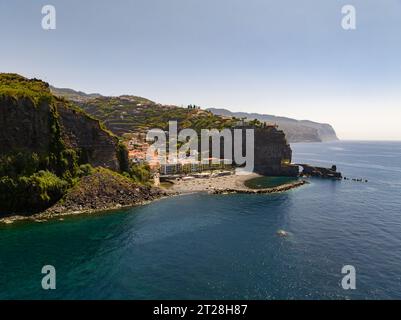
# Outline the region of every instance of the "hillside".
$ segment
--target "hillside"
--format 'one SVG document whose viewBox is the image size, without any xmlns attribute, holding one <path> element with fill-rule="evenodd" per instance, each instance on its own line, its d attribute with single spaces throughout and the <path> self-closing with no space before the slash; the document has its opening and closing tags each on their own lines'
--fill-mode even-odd
<svg viewBox="0 0 401 320">
<path fill-rule="evenodd" d="M 101 95 L 96 93 L 92 94 L 87 94 L 83 92 L 70 89 L 66 88 L 56 88 L 50 85 L 49 87 L 51 92 L 56 96 L 64 97 L 72 101 L 78 101 L 83 102 L 93 98 L 101 97 Z"/>
<path fill-rule="evenodd" d="M 328 124 L 323 124 L 305 120 L 301 121 L 289 118 L 261 114 L 235 113 L 225 109 L 218 109 L 212 108 L 205 110 L 194 108 L 189 109 L 176 106 L 172 106 L 162 105 L 142 97 L 127 95 L 116 97 L 107 97 L 96 94 L 88 94 L 70 89 L 63 89 L 51 87 L 53 94 L 73 101 L 79 105 L 83 110 L 104 122 L 107 128 L 117 135 L 139 131 L 145 131 L 152 128 L 158 128 L 167 129 L 169 120 L 177 120 L 179 124 L 180 128 L 193 128 L 197 130 L 204 128 L 216 128 L 220 129 L 234 126 L 238 121 L 238 119 L 245 117 L 252 120 L 256 119 L 262 122 L 276 123 L 284 131 L 289 142 L 317 142 L 338 140 L 334 129 Z"/>
<path fill-rule="evenodd" d="M 322 142 L 339 140 L 334 130 L 331 125 L 314 122 L 307 120 L 297 120 L 289 118 L 257 113 L 234 112 L 224 109 L 211 108 L 207 110 L 217 115 L 227 116 L 241 118 L 256 119 L 263 122 L 276 123 L 278 127 L 284 131 L 289 142 Z"/>
<path fill-rule="evenodd" d="M 193 108 L 184 108 L 176 106 L 162 105 L 141 97 L 126 95 L 115 97 L 98 96 L 96 97 L 68 89 L 58 89 L 52 87 L 53 93 L 77 103 L 84 111 L 101 120 L 110 131 L 119 136 L 125 134 L 139 131 L 143 132 L 153 128 L 168 129 L 168 121 L 174 120 L 178 121 L 179 129 L 186 128 L 192 128 L 196 130 L 207 128 L 214 128 L 221 129 L 226 127 L 230 127 L 236 124 L 237 119 L 228 119 L 215 115 L 211 112 L 192 107 Z"/>
</svg>

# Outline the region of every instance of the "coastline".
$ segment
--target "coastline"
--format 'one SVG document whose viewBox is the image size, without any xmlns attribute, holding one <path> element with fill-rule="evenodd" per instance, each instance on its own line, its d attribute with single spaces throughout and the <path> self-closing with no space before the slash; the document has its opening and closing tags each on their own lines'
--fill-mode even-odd
<svg viewBox="0 0 401 320">
<path fill-rule="evenodd" d="M 169 191 L 175 192 L 179 194 L 184 194 L 202 192 L 207 192 L 210 194 L 224 194 L 235 193 L 258 194 L 278 193 L 290 190 L 301 186 L 309 182 L 305 180 L 299 180 L 274 187 L 257 189 L 250 188 L 245 185 L 245 182 L 256 178 L 263 177 L 262 175 L 254 173 L 249 174 L 234 174 L 227 176 L 215 177 L 200 179 L 174 181 L 173 184 L 170 188 Z"/>
<path fill-rule="evenodd" d="M 196 193 L 206 192 L 210 194 L 231 194 L 235 193 L 256 194 L 267 194 L 284 192 L 301 186 L 309 182 L 304 180 L 300 180 L 270 188 L 258 189 L 253 189 L 246 186 L 244 182 L 256 178 L 263 176 L 252 172 L 251 174 L 234 174 L 227 176 L 200 178 L 189 180 L 180 180 L 172 182 L 172 186 L 167 189 L 163 189 L 164 195 L 156 198 L 126 205 L 114 205 L 109 207 L 78 210 L 67 210 L 56 214 L 48 211 L 49 210 L 32 215 L 27 216 L 19 215 L 13 215 L 0 218 L 0 224 L 11 224 L 15 222 L 28 221 L 42 223 L 51 220 L 63 220 L 64 217 L 70 216 L 87 215 L 113 211 L 121 209 L 127 209 L 148 204 L 168 197 Z"/>
<path fill-rule="evenodd" d="M 64 220 L 64 217 L 69 217 L 74 216 L 85 215 L 98 214 L 110 212 L 118 210 L 128 209 L 138 207 L 152 203 L 156 201 L 161 200 L 173 195 L 174 194 L 163 196 L 155 199 L 143 201 L 127 205 L 118 205 L 112 206 L 105 208 L 87 209 L 79 210 L 67 210 L 67 211 L 55 214 L 46 211 L 42 212 L 32 215 L 27 216 L 19 215 L 13 215 L 1 218 L 0 219 L 0 224 L 6 225 L 16 222 L 28 221 L 40 223 L 46 222 L 50 220 Z"/>
<path fill-rule="evenodd" d="M 168 188 L 168 192 L 174 192 L 180 194 L 184 194 L 202 192 L 207 192 L 212 193 L 217 190 L 220 190 L 224 188 L 239 189 L 248 188 L 244 185 L 246 181 L 263 176 L 255 173 L 250 174 L 233 174 L 225 176 L 215 177 L 202 178 L 198 178 L 190 180 L 176 180 L 172 182 L 172 186 Z"/>
</svg>

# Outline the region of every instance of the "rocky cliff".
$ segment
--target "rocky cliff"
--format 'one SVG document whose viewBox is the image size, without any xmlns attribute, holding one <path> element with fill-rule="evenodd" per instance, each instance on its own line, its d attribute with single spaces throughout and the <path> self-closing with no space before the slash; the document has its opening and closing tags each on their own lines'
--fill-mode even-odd
<svg viewBox="0 0 401 320">
<path fill-rule="evenodd" d="M 287 142 L 285 133 L 272 126 L 268 126 L 264 128 L 256 128 L 255 131 L 255 172 L 263 175 L 286 176 L 298 176 L 299 172 L 298 167 L 291 165 L 292 157 L 292 151 L 290 146 Z"/>
<path fill-rule="evenodd" d="M 18 151 L 33 153 L 45 157 L 57 147 L 75 150 L 81 163 L 88 163 L 94 166 L 101 166 L 116 170 L 120 169 L 118 154 L 118 138 L 112 135 L 101 127 L 100 123 L 66 101 L 52 96 L 47 83 L 35 79 L 29 80 L 15 74 L 0 74 L 0 157 Z"/>
<path fill-rule="evenodd" d="M 297 176 L 299 173 L 298 167 L 291 165 L 292 155 L 292 151 L 290 146 L 287 142 L 284 132 L 273 126 L 268 126 L 261 128 L 254 128 L 254 172 L 264 175 L 277 176 Z M 243 154 L 245 154 L 245 148 L 244 146 L 245 142 L 243 139 Z M 244 127 L 243 130 L 249 129 L 253 127 Z"/>
<path fill-rule="evenodd" d="M 3 94 L 0 97 L 0 155 L 4 155 L 15 150 L 25 150 L 42 154 L 48 152 L 51 138 L 50 129 L 51 124 L 50 121 L 52 117 L 52 111 L 46 102 L 37 103 L 36 106 L 34 101 L 28 97 L 15 97 L 11 95 Z"/>
<path fill-rule="evenodd" d="M 254 130 L 254 168 L 253 172 L 263 175 L 270 176 L 299 176 L 299 167 L 291 164 L 292 156 L 292 150 L 286 139 L 286 137 L 283 131 L 278 129 L 274 126 L 254 127 L 256 126 L 239 126 L 232 129 L 233 130 L 242 130 L 242 154 L 249 159 L 249 155 L 246 150 L 246 145 L 250 143 L 246 137 L 246 130 L 250 129 Z M 225 158 L 224 147 L 224 140 L 220 138 L 220 157 Z M 234 155 L 234 140 L 233 142 L 233 153 L 231 159 L 235 160 Z M 209 143 L 209 151 L 212 147 L 211 141 Z M 209 156 L 212 156 L 211 150 Z"/>
<path fill-rule="evenodd" d="M 34 79 L 30 80 L 15 74 L 0 74 L 0 215 L 9 215 L 16 212 L 28 215 L 42 211 L 60 200 L 77 181 L 91 173 L 92 167 L 102 167 L 117 171 L 126 170 L 128 162 L 126 149 L 119 142 L 118 138 L 103 128 L 99 121 L 92 118 L 70 102 L 52 95 L 47 83 Z"/>
<path fill-rule="evenodd" d="M 118 138 L 113 136 L 101 127 L 99 121 L 93 119 L 81 112 L 70 108 L 63 103 L 58 103 L 57 108 L 62 128 L 63 140 L 68 147 L 79 151 L 82 162 L 89 163 L 95 167 L 100 166 L 118 171 L 121 168 L 118 156 Z"/>
</svg>

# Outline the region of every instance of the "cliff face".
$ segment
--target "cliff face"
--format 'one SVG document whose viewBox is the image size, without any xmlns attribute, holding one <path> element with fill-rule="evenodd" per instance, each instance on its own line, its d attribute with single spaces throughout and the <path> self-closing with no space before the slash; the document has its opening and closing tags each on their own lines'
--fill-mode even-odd
<svg viewBox="0 0 401 320">
<path fill-rule="evenodd" d="M 65 148 L 75 150 L 81 163 L 88 163 L 94 166 L 101 166 L 115 170 L 120 170 L 118 155 L 118 138 L 105 131 L 97 120 L 91 118 L 62 99 L 56 98 L 51 95 L 47 84 L 39 80 L 29 80 L 17 75 L 3 74 L 1 79 L 0 102 L 0 157 L 18 151 L 38 154 L 42 157 L 50 153 L 55 146 L 55 141 L 61 142 Z"/>
<path fill-rule="evenodd" d="M 283 176 L 297 176 L 299 173 L 298 167 L 290 165 L 292 158 L 292 151 L 289 144 L 287 142 L 284 132 L 273 127 L 268 127 L 264 128 L 255 128 L 255 164 L 254 172 L 264 175 Z"/>
<path fill-rule="evenodd" d="M 41 103 L 35 106 L 33 101 L 29 98 L 25 97 L 19 98 L 15 98 L 11 96 L 5 95 L 0 97 L 0 156 L 16 150 L 22 150 L 44 154 L 49 150 L 50 138 L 50 125 L 49 121 L 52 115 L 49 106 L 45 103 Z"/>
<path fill-rule="evenodd" d="M 57 103 L 57 110 L 60 117 L 63 139 L 66 145 L 71 148 L 80 152 L 82 162 L 89 163 L 95 167 L 100 166 L 118 171 L 120 168 L 117 152 L 118 144 L 118 138 L 112 136 L 100 127 L 100 123 L 77 111 L 69 108 L 64 103 Z"/>
<path fill-rule="evenodd" d="M 271 176 L 299 176 L 299 171 L 298 166 L 291 165 L 292 155 L 292 151 L 290 146 L 287 142 L 284 132 L 273 126 L 262 127 L 243 126 L 234 128 L 235 130 L 242 129 L 242 154 L 246 156 L 246 144 L 250 142 L 246 140 L 246 135 L 245 133 L 247 129 L 254 129 L 254 172 L 262 175 Z M 224 159 L 224 142 L 222 138 L 220 141 L 220 157 Z M 210 142 L 209 147 L 210 149 L 212 147 Z M 231 159 L 235 159 L 233 155 Z"/>
</svg>

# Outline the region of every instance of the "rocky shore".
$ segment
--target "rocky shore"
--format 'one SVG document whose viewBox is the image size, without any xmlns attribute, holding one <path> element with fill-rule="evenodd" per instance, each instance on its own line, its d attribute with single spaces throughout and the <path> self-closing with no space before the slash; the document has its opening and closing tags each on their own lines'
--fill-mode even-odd
<svg viewBox="0 0 401 320">
<path fill-rule="evenodd" d="M 105 211 L 113 210 L 145 204 L 168 195 L 164 190 L 148 186 L 138 185 L 124 177 L 107 169 L 99 168 L 96 172 L 89 176 L 84 177 L 59 201 L 54 205 L 43 212 L 31 215 L 14 215 L 6 217 L 0 219 L 0 223 L 10 224 L 16 221 L 29 220 L 38 222 L 42 222 L 49 219 L 58 218 L 69 215 L 87 214 Z"/>
</svg>

